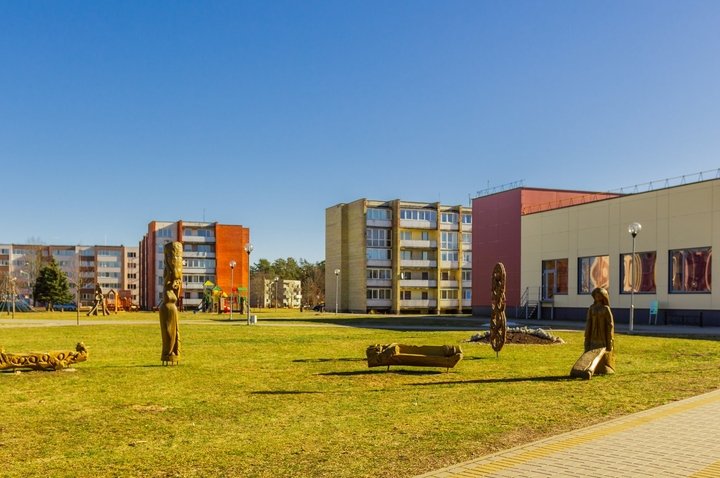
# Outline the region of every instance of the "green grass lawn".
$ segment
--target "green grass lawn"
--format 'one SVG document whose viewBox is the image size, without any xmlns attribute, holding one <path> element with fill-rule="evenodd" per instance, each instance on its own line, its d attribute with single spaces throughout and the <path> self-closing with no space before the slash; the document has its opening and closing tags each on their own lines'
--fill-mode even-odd
<svg viewBox="0 0 720 478">
<path fill-rule="evenodd" d="M 181 320 L 182 357 L 180 366 L 161 367 L 159 324 L 142 322 L 157 319 L 157 314 L 113 314 L 124 323 L 112 325 L 82 325 L 92 321 L 81 314 L 81 326 L 8 328 L 0 325 L 0 345 L 8 352 L 72 349 L 77 341 L 84 341 L 90 352 L 89 361 L 75 366 L 75 372 L 0 373 L 0 475 L 12 477 L 45 476 L 81 476 L 408 477 L 535 439 L 712 390 L 720 386 L 720 341 L 616 335 L 618 374 L 585 381 L 568 379 L 569 370 L 583 350 L 580 332 L 558 332 L 567 344 L 548 346 L 507 345 L 497 358 L 489 345 L 463 342 L 473 334 L 469 331 L 381 330 L 369 325 L 390 322 L 393 318 L 340 316 L 335 321 L 354 327 L 329 326 L 330 317 L 305 313 L 303 322 L 261 314 L 260 326 L 248 327 L 240 320 L 230 323 L 216 316 L 184 314 Z M 367 345 L 392 342 L 426 345 L 461 344 L 466 358 L 448 373 L 441 369 L 401 367 L 368 369 L 363 355 Z M 35 317 L 75 319 L 74 313 L 56 314 L 20 314 L 21 318 Z M 417 319 L 423 325 L 437 322 Z"/>
</svg>

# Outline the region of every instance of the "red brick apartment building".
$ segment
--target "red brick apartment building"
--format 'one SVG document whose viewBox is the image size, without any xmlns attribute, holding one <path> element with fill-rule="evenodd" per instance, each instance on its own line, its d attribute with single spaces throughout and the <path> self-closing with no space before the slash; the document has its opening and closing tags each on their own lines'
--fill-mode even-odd
<svg viewBox="0 0 720 478">
<path fill-rule="evenodd" d="M 163 284 L 163 247 L 166 242 L 178 241 L 183 243 L 183 289 L 181 293 L 183 308 L 197 307 L 202 301 L 204 285 L 209 280 L 228 293 L 232 288 L 240 288 L 239 296 L 246 296 L 249 280 L 250 257 L 244 248 L 250 241 L 249 229 L 239 225 L 225 225 L 217 223 L 180 221 L 174 222 L 151 221 L 148 225 L 148 231 L 141 241 L 139 246 L 141 269 L 140 287 L 141 291 L 140 303 L 141 309 L 148 310 L 158 306 L 162 298 Z M 229 265 L 234 261 L 235 267 Z"/>
</svg>

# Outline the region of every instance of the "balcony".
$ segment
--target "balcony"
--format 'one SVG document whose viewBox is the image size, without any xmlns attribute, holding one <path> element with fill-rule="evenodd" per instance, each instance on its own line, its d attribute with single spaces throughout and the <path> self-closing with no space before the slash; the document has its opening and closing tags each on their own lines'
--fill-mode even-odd
<svg viewBox="0 0 720 478">
<path fill-rule="evenodd" d="M 188 235 L 184 235 L 182 238 L 182 242 L 193 243 L 215 243 L 215 237 L 198 236 L 192 235 L 193 236 Z"/>
<path fill-rule="evenodd" d="M 367 259 L 367 266 L 376 267 L 391 267 L 391 260 Z"/>
<path fill-rule="evenodd" d="M 441 299 L 440 302 L 440 307 L 443 308 L 457 308 L 459 305 L 459 300 L 455 299 Z"/>
<path fill-rule="evenodd" d="M 462 307 L 471 307 L 471 299 L 463 299 L 462 302 Z"/>
<path fill-rule="evenodd" d="M 470 280 L 463 280 L 462 283 L 462 287 L 465 289 L 470 289 L 472 286 L 472 281 Z"/>
<path fill-rule="evenodd" d="M 416 260 L 402 259 L 400 262 L 401 267 L 424 268 L 435 268 L 437 265 L 437 261 L 433 260 Z"/>
<path fill-rule="evenodd" d="M 449 288 L 447 289 L 453 288 L 457 288 L 458 286 L 458 281 L 454 280 L 442 280 L 440 284 L 441 288 Z"/>
<path fill-rule="evenodd" d="M 436 280 L 427 280 L 429 279 L 419 280 L 405 279 L 399 281 L 399 285 L 404 288 L 427 288 L 436 287 Z"/>
<path fill-rule="evenodd" d="M 442 261 L 441 260 L 440 265 L 442 269 L 458 269 L 459 267 L 459 262 L 457 261 Z"/>
<path fill-rule="evenodd" d="M 392 305 L 392 301 L 388 299 L 367 299 L 367 302 L 366 307 L 369 308 L 390 308 Z"/>
<path fill-rule="evenodd" d="M 459 230 L 459 227 L 457 223 L 441 223 L 440 225 L 440 229 L 443 230 L 448 230 L 455 231 Z"/>
<path fill-rule="evenodd" d="M 214 252 L 189 251 L 183 251 L 183 257 L 192 258 L 215 258 L 216 256 Z"/>
<path fill-rule="evenodd" d="M 379 219 L 367 219 L 365 224 L 369 227 L 373 227 L 390 228 L 392 227 L 392 222 L 391 220 Z"/>
<path fill-rule="evenodd" d="M 429 229 L 436 229 L 438 224 L 434 221 L 422 220 L 404 219 L 400 219 L 399 224 L 401 228 Z"/>
<path fill-rule="evenodd" d="M 388 279 L 367 279 L 366 284 L 367 287 L 385 287 L 390 288 L 392 285 L 392 281 Z"/>
<path fill-rule="evenodd" d="M 205 286 L 201 283 L 183 283 L 183 289 L 186 290 L 203 290 Z"/>
<path fill-rule="evenodd" d="M 400 303 L 401 308 L 432 308 L 436 306 L 437 301 L 434 299 L 413 299 L 409 300 L 401 300 Z"/>
<path fill-rule="evenodd" d="M 429 240 L 401 240 L 399 245 L 403 248 L 410 248 L 431 249 L 435 249 L 437 246 L 437 242 Z"/>
</svg>

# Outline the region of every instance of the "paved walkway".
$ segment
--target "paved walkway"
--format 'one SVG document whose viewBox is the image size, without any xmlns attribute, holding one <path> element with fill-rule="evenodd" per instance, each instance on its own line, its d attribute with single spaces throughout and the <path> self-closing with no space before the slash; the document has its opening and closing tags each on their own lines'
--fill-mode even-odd
<svg viewBox="0 0 720 478">
<path fill-rule="evenodd" d="M 613 420 L 605 423 L 563 434 L 425 474 L 421 478 L 530 477 L 683 477 L 707 478 L 720 476 L 720 389 L 712 392 Z"/>
</svg>

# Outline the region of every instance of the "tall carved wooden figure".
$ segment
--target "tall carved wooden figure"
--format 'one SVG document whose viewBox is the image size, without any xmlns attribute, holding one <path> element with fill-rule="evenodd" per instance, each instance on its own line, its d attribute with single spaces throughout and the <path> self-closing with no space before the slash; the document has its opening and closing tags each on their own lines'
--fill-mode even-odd
<svg viewBox="0 0 720 478">
<path fill-rule="evenodd" d="M 506 272 L 503 263 L 497 263 L 493 270 L 491 282 L 492 287 L 491 294 L 491 310 L 490 339 L 491 345 L 497 356 L 505 343 L 507 329 L 507 325 L 505 313 L 506 303 L 505 289 L 506 279 Z"/>
<path fill-rule="evenodd" d="M 174 364 L 180 361 L 180 344 L 178 319 L 179 315 L 177 304 L 182 284 L 182 244 L 178 242 L 171 242 L 164 245 L 164 263 L 163 300 L 159 310 L 162 341 L 162 351 L 161 360 L 163 365 Z"/>
</svg>

